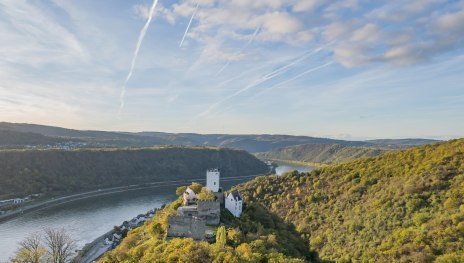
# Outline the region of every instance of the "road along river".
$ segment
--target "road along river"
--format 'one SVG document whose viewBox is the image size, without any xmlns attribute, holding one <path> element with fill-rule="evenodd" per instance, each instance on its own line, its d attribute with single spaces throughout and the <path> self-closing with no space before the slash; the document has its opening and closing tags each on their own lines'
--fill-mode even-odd
<svg viewBox="0 0 464 263">
<path fill-rule="evenodd" d="M 90 242 L 109 231 L 116 225 L 120 225 L 123 221 L 132 219 L 136 215 L 141 214 L 175 200 L 175 191 L 178 186 L 186 184 L 179 182 L 173 181 L 160 184 L 160 185 L 155 184 L 150 188 L 135 190 L 125 191 L 81 199 L 44 208 L 36 211 L 30 212 L 0 224 L 0 262 L 8 262 L 8 259 L 13 256 L 18 247 L 18 243 L 31 233 L 41 231 L 45 228 L 65 228 L 77 241 L 78 249 L 82 248 L 85 244 Z M 227 189 L 234 185 L 253 179 L 256 176 L 240 176 L 242 177 L 224 178 L 221 179 L 221 183 L 224 189 Z M 277 169 L 277 173 L 284 171 L 293 170 L 308 171 L 309 167 L 301 167 L 290 164 L 283 164 Z M 204 179 L 198 178 L 197 182 L 204 184 Z"/>
</svg>

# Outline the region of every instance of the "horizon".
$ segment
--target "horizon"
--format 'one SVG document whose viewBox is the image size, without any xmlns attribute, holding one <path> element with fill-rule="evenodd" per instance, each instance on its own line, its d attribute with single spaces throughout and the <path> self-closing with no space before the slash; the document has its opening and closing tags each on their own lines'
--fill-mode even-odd
<svg viewBox="0 0 464 263">
<path fill-rule="evenodd" d="M 108 130 L 86 129 L 80 129 L 58 126 L 49 125 L 45 124 L 29 123 L 20 123 L 6 122 L 0 121 L 0 123 L 26 125 L 33 125 L 67 129 L 81 131 L 93 131 L 104 132 L 127 133 L 148 133 L 152 132 L 155 133 L 178 134 L 187 134 L 210 135 L 235 135 L 239 136 L 241 135 L 245 136 L 249 135 L 254 136 L 252 135 L 259 136 L 263 135 L 276 136 L 285 136 L 306 137 L 310 137 L 336 140 L 355 141 L 382 140 L 389 140 L 412 139 L 423 139 L 441 141 L 446 141 L 456 139 L 460 139 L 464 138 L 459 136 L 446 138 L 444 137 L 398 137 L 394 138 L 388 137 L 371 137 L 361 138 L 351 137 L 344 135 L 339 136 L 341 137 L 333 136 L 327 136 L 321 135 L 321 136 L 298 134 L 266 133 L 203 133 L 192 131 L 194 132 L 174 132 L 154 130 L 136 130 L 132 131 L 116 130 Z"/>
<path fill-rule="evenodd" d="M 445 0 L 365 3 L 357 0 L 343 1 L 251 0 L 113 1 L 86 1 L 51 0 L 42 2 L 6 1 L 0 3 L 0 30 L 3 40 L 0 45 L 0 121 L 64 127 L 72 129 L 129 132 L 152 131 L 173 133 L 224 134 L 259 134 L 305 136 L 350 140 L 417 138 L 445 140 L 464 137 L 464 51 L 464 1 Z"/>
</svg>

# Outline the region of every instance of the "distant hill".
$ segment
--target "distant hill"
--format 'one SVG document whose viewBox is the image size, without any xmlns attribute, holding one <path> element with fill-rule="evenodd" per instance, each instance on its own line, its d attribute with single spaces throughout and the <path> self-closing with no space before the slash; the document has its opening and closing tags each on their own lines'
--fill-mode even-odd
<svg viewBox="0 0 464 263">
<path fill-rule="evenodd" d="M 216 167 L 220 169 L 222 177 L 251 175 L 267 173 L 269 168 L 255 157 L 244 151 L 220 148 L 192 147 L 162 147 L 156 148 L 105 150 L 100 149 L 86 150 L 82 149 L 73 151 L 55 150 L 8 150 L 0 151 L 0 198 L 8 196 L 20 196 L 33 193 L 66 193 L 125 185 L 140 184 L 157 181 L 182 179 L 203 178 L 207 168 Z"/>
<path fill-rule="evenodd" d="M 0 130 L 0 148 L 20 148 L 35 145 L 56 145 L 70 141 L 69 139 L 63 138 L 45 136 L 41 134 L 34 133 L 28 132 L 20 132 L 9 130 Z M 71 140 L 75 142 L 81 142 L 77 139 Z"/>
<path fill-rule="evenodd" d="M 209 146 L 216 146 L 240 149 L 253 153 L 270 151 L 274 149 L 296 145 L 309 144 L 337 144 L 345 146 L 360 146 L 387 149 L 400 149 L 408 147 L 436 142 L 435 140 L 417 139 L 389 140 L 355 141 L 350 141 L 304 136 L 278 135 L 238 135 L 216 134 L 174 133 L 152 132 L 142 132 L 138 133 L 122 132 L 90 131 L 85 131 L 33 124 L 24 124 L 0 122 L 0 130 L 6 130 L 19 132 L 40 134 L 44 136 L 56 138 L 77 139 L 85 143 L 85 148 L 114 148 L 137 147 L 147 147 L 163 145 L 196 146 L 206 145 Z"/>
<path fill-rule="evenodd" d="M 337 144 L 305 144 L 299 145 L 275 149 L 269 152 L 257 153 L 256 156 L 261 159 L 295 161 L 311 163 L 326 164 L 331 164 L 349 161 L 357 158 L 377 156 L 387 151 L 386 150 L 364 147 L 357 147 L 345 146 Z"/>
<path fill-rule="evenodd" d="M 262 204 L 287 222 L 293 223 L 298 231 L 308 242 L 311 249 L 317 251 L 321 259 L 335 262 L 464 262 L 464 139 L 460 139 L 398 151 L 392 151 L 376 157 L 359 159 L 346 163 L 330 166 L 307 173 L 292 173 L 281 176 L 271 176 L 261 177 L 237 187 L 244 197 L 245 201 Z"/>
<path fill-rule="evenodd" d="M 132 147 L 148 147 L 158 145 L 166 145 L 171 143 L 160 138 L 140 136 L 136 134 L 117 132 L 95 131 L 84 131 L 48 126 L 32 124 L 23 124 L 0 122 L 0 130 L 7 130 L 19 132 L 40 134 L 48 137 L 72 139 L 79 139 L 79 141 L 86 142 L 88 147 L 94 147 L 99 148 L 104 147 L 109 148 Z"/>
</svg>

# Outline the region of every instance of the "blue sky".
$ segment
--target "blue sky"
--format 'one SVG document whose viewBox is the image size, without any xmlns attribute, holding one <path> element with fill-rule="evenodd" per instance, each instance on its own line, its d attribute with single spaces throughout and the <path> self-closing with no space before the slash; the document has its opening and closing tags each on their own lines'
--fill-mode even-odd
<svg viewBox="0 0 464 263">
<path fill-rule="evenodd" d="M 464 137 L 464 1 L 424 0 L 394 1 L 344 0 L 228 0 L 144 1 L 45 0 L 41 1 L 0 0 L 0 121 L 37 123 L 82 129 L 216 133 L 261 133 L 307 135 L 349 139 L 414 137 L 443 138 Z"/>
</svg>

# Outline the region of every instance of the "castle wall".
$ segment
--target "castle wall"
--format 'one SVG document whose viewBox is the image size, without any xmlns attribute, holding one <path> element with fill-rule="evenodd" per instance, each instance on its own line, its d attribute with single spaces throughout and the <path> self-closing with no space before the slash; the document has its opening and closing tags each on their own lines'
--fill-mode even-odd
<svg viewBox="0 0 464 263">
<path fill-rule="evenodd" d="M 206 230 L 212 229 L 206 225 L 206 220 L 198 218 L 190 217 L 173 216 L 168 218 L 168 223 L 167 238 L 184 237 L 190 237 L 196 240 L 205 240 L 205 234 Z"/>
<path fill-rule="evenodd" d="M 219 225 L 220 221 L 220 208 L 221 206 L 219 201 L 198 201 L 197 208 L 198 213 L 198 217 L 199 217 L 206 220 L 206 224 L 211 225 Z"/>
<path fill-rule="evenodd" d="M 197 206 L 182 206 L 177 209 L 177 214 L 178 216 L 191 217 L 198 217 L 198 213 Z"/>
<path fill-rule="evenodd" d="M 219 192 L 215 192 L 213 193 L 218 201 L 219 201 L 221 206 L 225 205 L 224 204 L 224 191 L 223 193 L 221 188 Z"/>
</svg>

